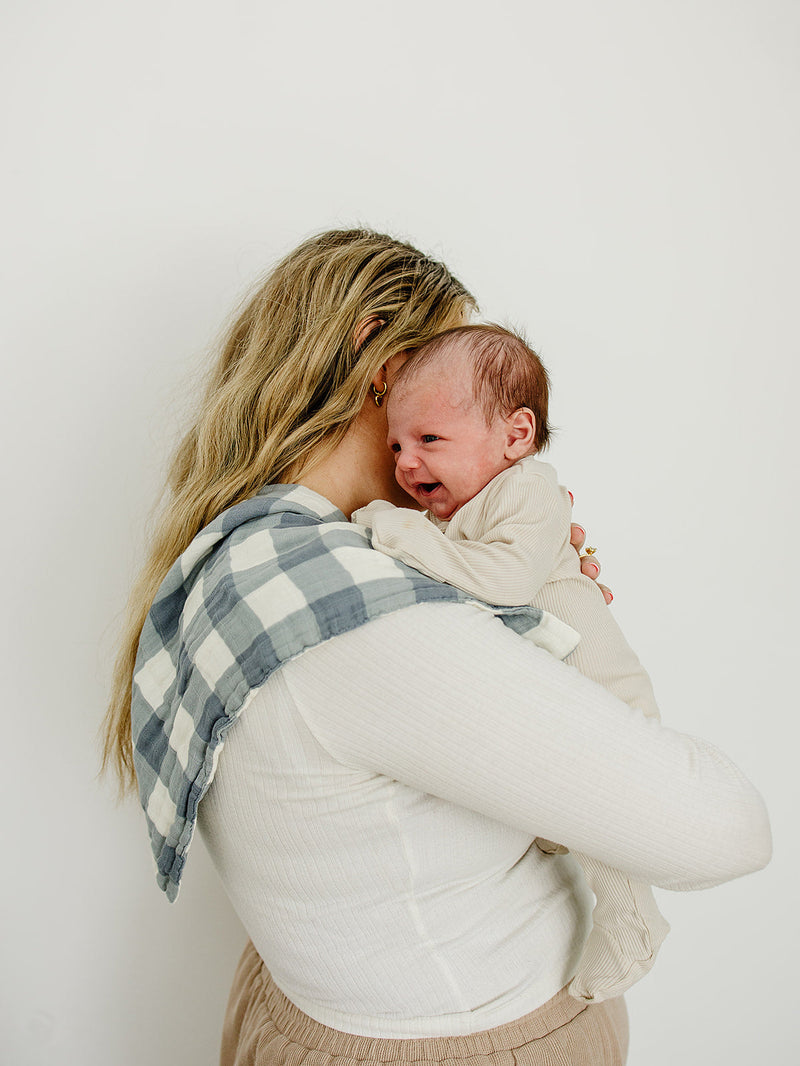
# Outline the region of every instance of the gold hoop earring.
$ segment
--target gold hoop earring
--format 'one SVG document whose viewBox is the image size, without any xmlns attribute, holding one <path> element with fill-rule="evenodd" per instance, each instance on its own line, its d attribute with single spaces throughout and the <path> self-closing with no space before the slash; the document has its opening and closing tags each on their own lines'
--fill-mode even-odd
<svg viewBox="0 0 800 1066">
<path fill-rule="evenodd" d="M 380 407 L 382 405 L 383 399 L 388 389 L 388 385 L 386 381 L 384 381 L 382 391 L 378 391 L 373 383 L 371 386 L 371 390 L 373 394 L 376 406 Z"/>
</svg>

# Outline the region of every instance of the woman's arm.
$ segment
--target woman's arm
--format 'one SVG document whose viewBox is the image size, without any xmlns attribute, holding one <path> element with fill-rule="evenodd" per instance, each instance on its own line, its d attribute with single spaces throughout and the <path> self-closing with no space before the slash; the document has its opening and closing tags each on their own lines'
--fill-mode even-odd
<svg viewBox="0 0 800 1066">
<path fill-rule="evenodd" d="M 734 763 L 708 742 L 668 729 L 625 705 L 597 685 L 510 632 L 496 618 L 469 606 L 426 604 L 387 615 L 309 651 L 282 669 L 311 731 L 333 756 L 349 765 L 383 775 L 537 835 L 551 838 L 628 873 L 633 878 L 671 890 L 708 887 L 762 868 L 772 855 L 769 823 L 762 799 Z"/>
</svg>

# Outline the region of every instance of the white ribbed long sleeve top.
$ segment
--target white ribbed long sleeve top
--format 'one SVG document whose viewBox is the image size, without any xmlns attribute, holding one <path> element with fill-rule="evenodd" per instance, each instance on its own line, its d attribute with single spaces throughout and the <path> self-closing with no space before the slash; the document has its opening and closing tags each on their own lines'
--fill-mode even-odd
<svg viewBox="0 0 800 1066">
<path fill-rule="evenodd" d="M 591 902 L 572 856 L 546 856 L 531 844 L 535 835 L 557 840 L 652 884 L 677 890 L 710 886 L 760 868 L 770 859 L 770 830 L 762 799 L 735 765 L 712 745 L 662 726 L 504 627 L 498 619 L 470 605 L 422 604 L 380 618 L 303 653 L 276 672 L 254 696 L 229 736 L 213 785 L 200 806 L 200 827 L 233 904 L 276 982 L 294 1003 L 316 1020 L 350 1033 L 397 1038 L 469 1033 L 508 1022 L 540 1006 L 572 978 L 589 925 Z"/>
</svg>

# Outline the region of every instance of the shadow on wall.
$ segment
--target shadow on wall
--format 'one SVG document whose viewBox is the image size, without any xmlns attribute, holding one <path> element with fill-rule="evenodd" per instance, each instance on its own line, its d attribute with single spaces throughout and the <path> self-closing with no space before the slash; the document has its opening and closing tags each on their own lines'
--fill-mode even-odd
<svg viewBox="0 0 800 1066">
<path fill-rule="evenodd" d="M 138 849 L 134 858 L 140 862 L 132 909 L 119 913 L 117 922 L 110 927 L 106 954 L 109 989 L 128 998 L 104 1005 L 119 1021 L 107 1027 L 113 1033 L 125 1034 L 126 1046 L 115 1049 L 108 1058 L 118 1066 L 137 1066 L 145 1061 L 157 1066 L 171 1062 L 213 1066 L 217 1062 L 223 1018 L 233 974 L 247 937 L 225 894 L 199 835 L 192 844 L 186 879 L 177 902 L 171 905 L 158 887 L 146 854 Z M 133 1026 L 130 1019 L 138 1017 L 140 1024 Z M 147 838 L 142 818 L 142 838 Z"/>
</svg>

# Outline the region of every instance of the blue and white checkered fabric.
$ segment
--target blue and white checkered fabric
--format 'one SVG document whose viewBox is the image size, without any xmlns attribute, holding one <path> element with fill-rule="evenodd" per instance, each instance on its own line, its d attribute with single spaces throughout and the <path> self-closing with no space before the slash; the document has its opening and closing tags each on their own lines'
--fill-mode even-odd
<svg viewBox="0 0 800 1066">
<path fill-rule="evenodd" d="M 232 507 L 201 531 L 169 571 L 148 614 L 139 645 L 132 696 L 132 727 L 135 768 L 157 868 L 157 881 L 172 902 L 178 895 L 180 879 L 195 826 L 198 804 L 210 785 L 227 732 L 249 699 L 275 669 L 309 648 L 389 612 L 423 602 L 477 602 L 472 598 L 372 549 L 367 533 L 315 492 L 299 486 L 272 485 L 248 501 Z M 568 627 L 535 608 L 487 608 L 502 616 L 505 623 L 562 658 L 576 645 L 578 636 Z"/>
</svg>

